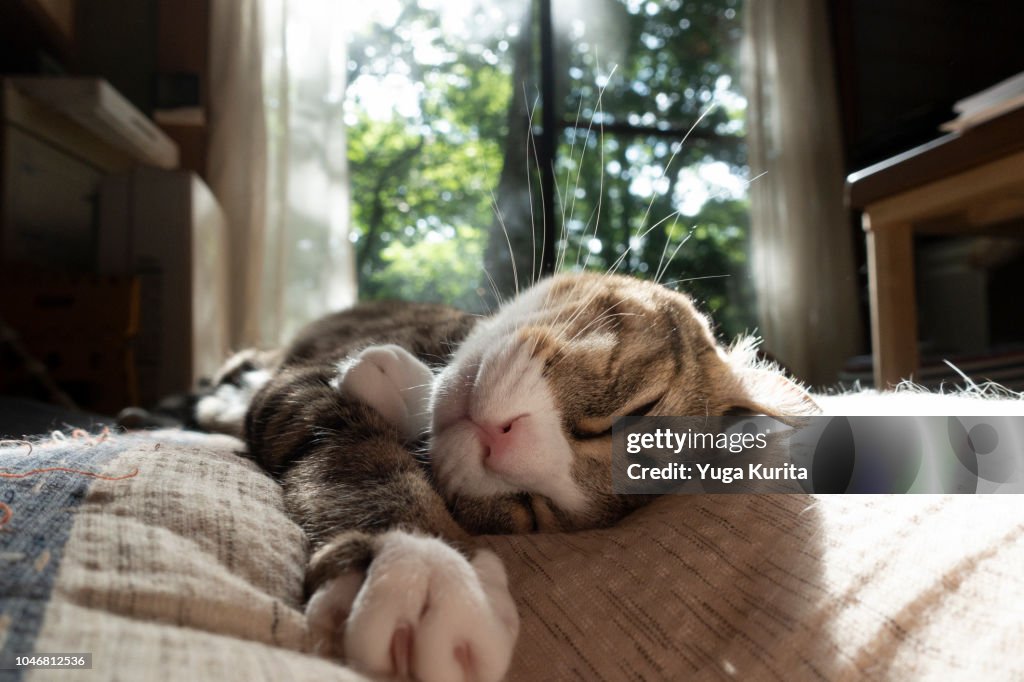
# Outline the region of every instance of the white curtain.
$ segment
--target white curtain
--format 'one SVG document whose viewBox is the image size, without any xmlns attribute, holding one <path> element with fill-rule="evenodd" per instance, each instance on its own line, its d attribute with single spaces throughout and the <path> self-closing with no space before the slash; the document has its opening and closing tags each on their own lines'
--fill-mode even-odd
<svg viewBox="0 0 1024 682">
<path fill-rule="evenodd" d="M 349 199 L 343 107 L 347 68 L 344 4 L 333 0 L 213 0 L 211 8 L 211 147 L 209 167 L 212 188 L 221 201 L 233 227 L 233 346 L 275 346 L 287 340 L 302 324 L 325 313 L 351 304 L 357 295 L 353 251 L 349 238 Z"/>
<path fill-rule="evenodd" d="M 209 149 L 207 175 L 211 188 L 225 212 L 228 224 L 229 282 L 228 343 L 235 349 L 259 345 L 262 340 L 260 326 L 264 293 L 261 280 L 263 254 L 267 246 L 265 236 L 266 132 L 263 110 L 262 68 L 261 64 L 262 46 L 260 0 L 212 0 L 210 7 Z"/>
<path fill-rule="evenodd" d="M 803 380 L 817 386 L 833 382 L 846 359 L 860 350 L 860 328 L 851 224 L 843 203 L 843 167 L 838 112 L 825 0 L 748 0 L 746 33 L 743 48 L 745 87 L 748 100 L 747 124 L 751 176 L 764 175 L 750 185 L 752 260 L 765 347 Z"/>
</svg>

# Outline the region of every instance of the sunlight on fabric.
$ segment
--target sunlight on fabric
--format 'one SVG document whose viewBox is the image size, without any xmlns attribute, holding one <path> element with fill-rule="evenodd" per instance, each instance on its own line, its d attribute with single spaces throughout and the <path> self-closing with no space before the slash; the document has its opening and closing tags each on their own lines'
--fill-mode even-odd
<svg viewBox="0 0 1024 682">
<path fill-rule="evenodd" d="M 818 497 L 805 513 L 813 517 L 821 532 L 810 544 L 821 548 L 809 547 L 809 555 L 820 550 L 821 585 L 831 596 L 827 608 L 816 617 L 826 624 L 834 641 L 841 641 L 847 651 L 866 650 L 868 654 L 876 644 L 878 615 L 864 605 L 884 605 L 890 617 L 885 625 L 895 631 L 906 632 L 944 625 L 933 618 L 961 612 L 947 608 L 950 602 L 970 603 L 970 594 L 978 588 L 979 567 L 1005 547 L 1008 525 L 1003 519 L 1012 519 L 1019 504 L 1012 495 L 877 495 L 834 495 Z"/>
</svg>

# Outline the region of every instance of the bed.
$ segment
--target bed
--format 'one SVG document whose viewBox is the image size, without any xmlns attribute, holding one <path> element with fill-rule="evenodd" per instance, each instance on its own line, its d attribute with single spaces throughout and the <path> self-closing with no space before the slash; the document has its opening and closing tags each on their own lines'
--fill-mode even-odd
<svg viewBox="0 0 1024 682">
<path fill-rule="evenodd" d="M 705 495 L 664 497 L 610 529 L 570 534 L 494 537 L 483 540 L 504 559 L 523 622 L 509 680 L 737 679 L 770 680 L 920 679 L 965 680 L 1024 679 L 1024 506 L 1016 496 L 902 496 Z M 307 547 L 302 534 L 283 512 L 279 487 L 241 454 L 244 445 L 231 437 L 168 430 L 122 434 L 76 432 L 27 444 L 9 441 L 0 446 L 0 503 L 0 654 L 92 653 L 92 668 L 73 679 L 362 680 L 344 665 L 312 656 L 301 610 L 301 585 Z M 42 669 L 2 673 L 29 680 L 68 675 Z"/>
</svg>

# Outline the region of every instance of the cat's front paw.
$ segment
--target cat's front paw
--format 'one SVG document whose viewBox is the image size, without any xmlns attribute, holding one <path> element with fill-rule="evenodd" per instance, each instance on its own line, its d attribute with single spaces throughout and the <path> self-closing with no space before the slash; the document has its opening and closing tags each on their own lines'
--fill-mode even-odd
<svg viewBox="0 0 1024 682">
<path fill-rule="evenodd" d="M 244 418 L 255 395 L 271 378 L 276 363 L 273 353 L 247 348 L 231 357 L 218 372 L 211 391 L 198 400 L 194 409 L 194 418 L 201 428 L 208 431 L 224 433 L 244 439 Z"/>
<path fill-rule="evenodd" d="M 306 610 L 315 648 L 322 653 L 337 655 L 356 668 L 369 673 L 428 682 L 498 682 L 507 671 L 520 625 L 501 561 L 492 552 L 480 551 L 471 562 L 441 540 L 394 531 L 381 536 L 379 547 L 365 574 L 353 573 L 329 581 L 315 593 Z"/>
<path fill-rule="evenodd" d="M 416 440 L 426 433 L 430 425 L 429 402 L 433 375 L 430 369 L 402 347 L 390 344 L 369 347 L 360 352 L 354 359 L 341 368 L 338 383 L 339 390 L 360 400 L 374 408 L 388 421 L 398 427 L 401 436 L 406 440 Z"/>
</svg>

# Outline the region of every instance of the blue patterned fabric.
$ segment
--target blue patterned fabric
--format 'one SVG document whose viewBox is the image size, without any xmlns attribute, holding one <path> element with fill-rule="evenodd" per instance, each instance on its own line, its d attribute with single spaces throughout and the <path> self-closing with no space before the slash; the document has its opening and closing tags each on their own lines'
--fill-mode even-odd
<svg viewBox="0 0 1024 682">
<path fill-rule="evenodd" d="M 45 471 L 23 478 L 0 478 L 0 502 L 7 506 L 0 508 L 0 519 L 8 518 L 0 530 L 0 631 L 6 630 L 0 650 L 0 665 L 7 664 L 17 655 L 35 652 L 34 643 L 39 631 L 73 523 L 76 509 L 96 479 L 81 474 L 63 471 Z M 124 451 L 132 437 L 120 437 L 101 441 L 91 438 L 46 441 L 35 444 L 30 452 L 27 445 L 15 445 L 8 441 L 0 449 L 0 472 L 11 474 L 56 467 L 103 473 L 104 465 Z M 5 670 L 0 673 L 6 679 L 21 679 L 20 671 Z"/>
</svg>

